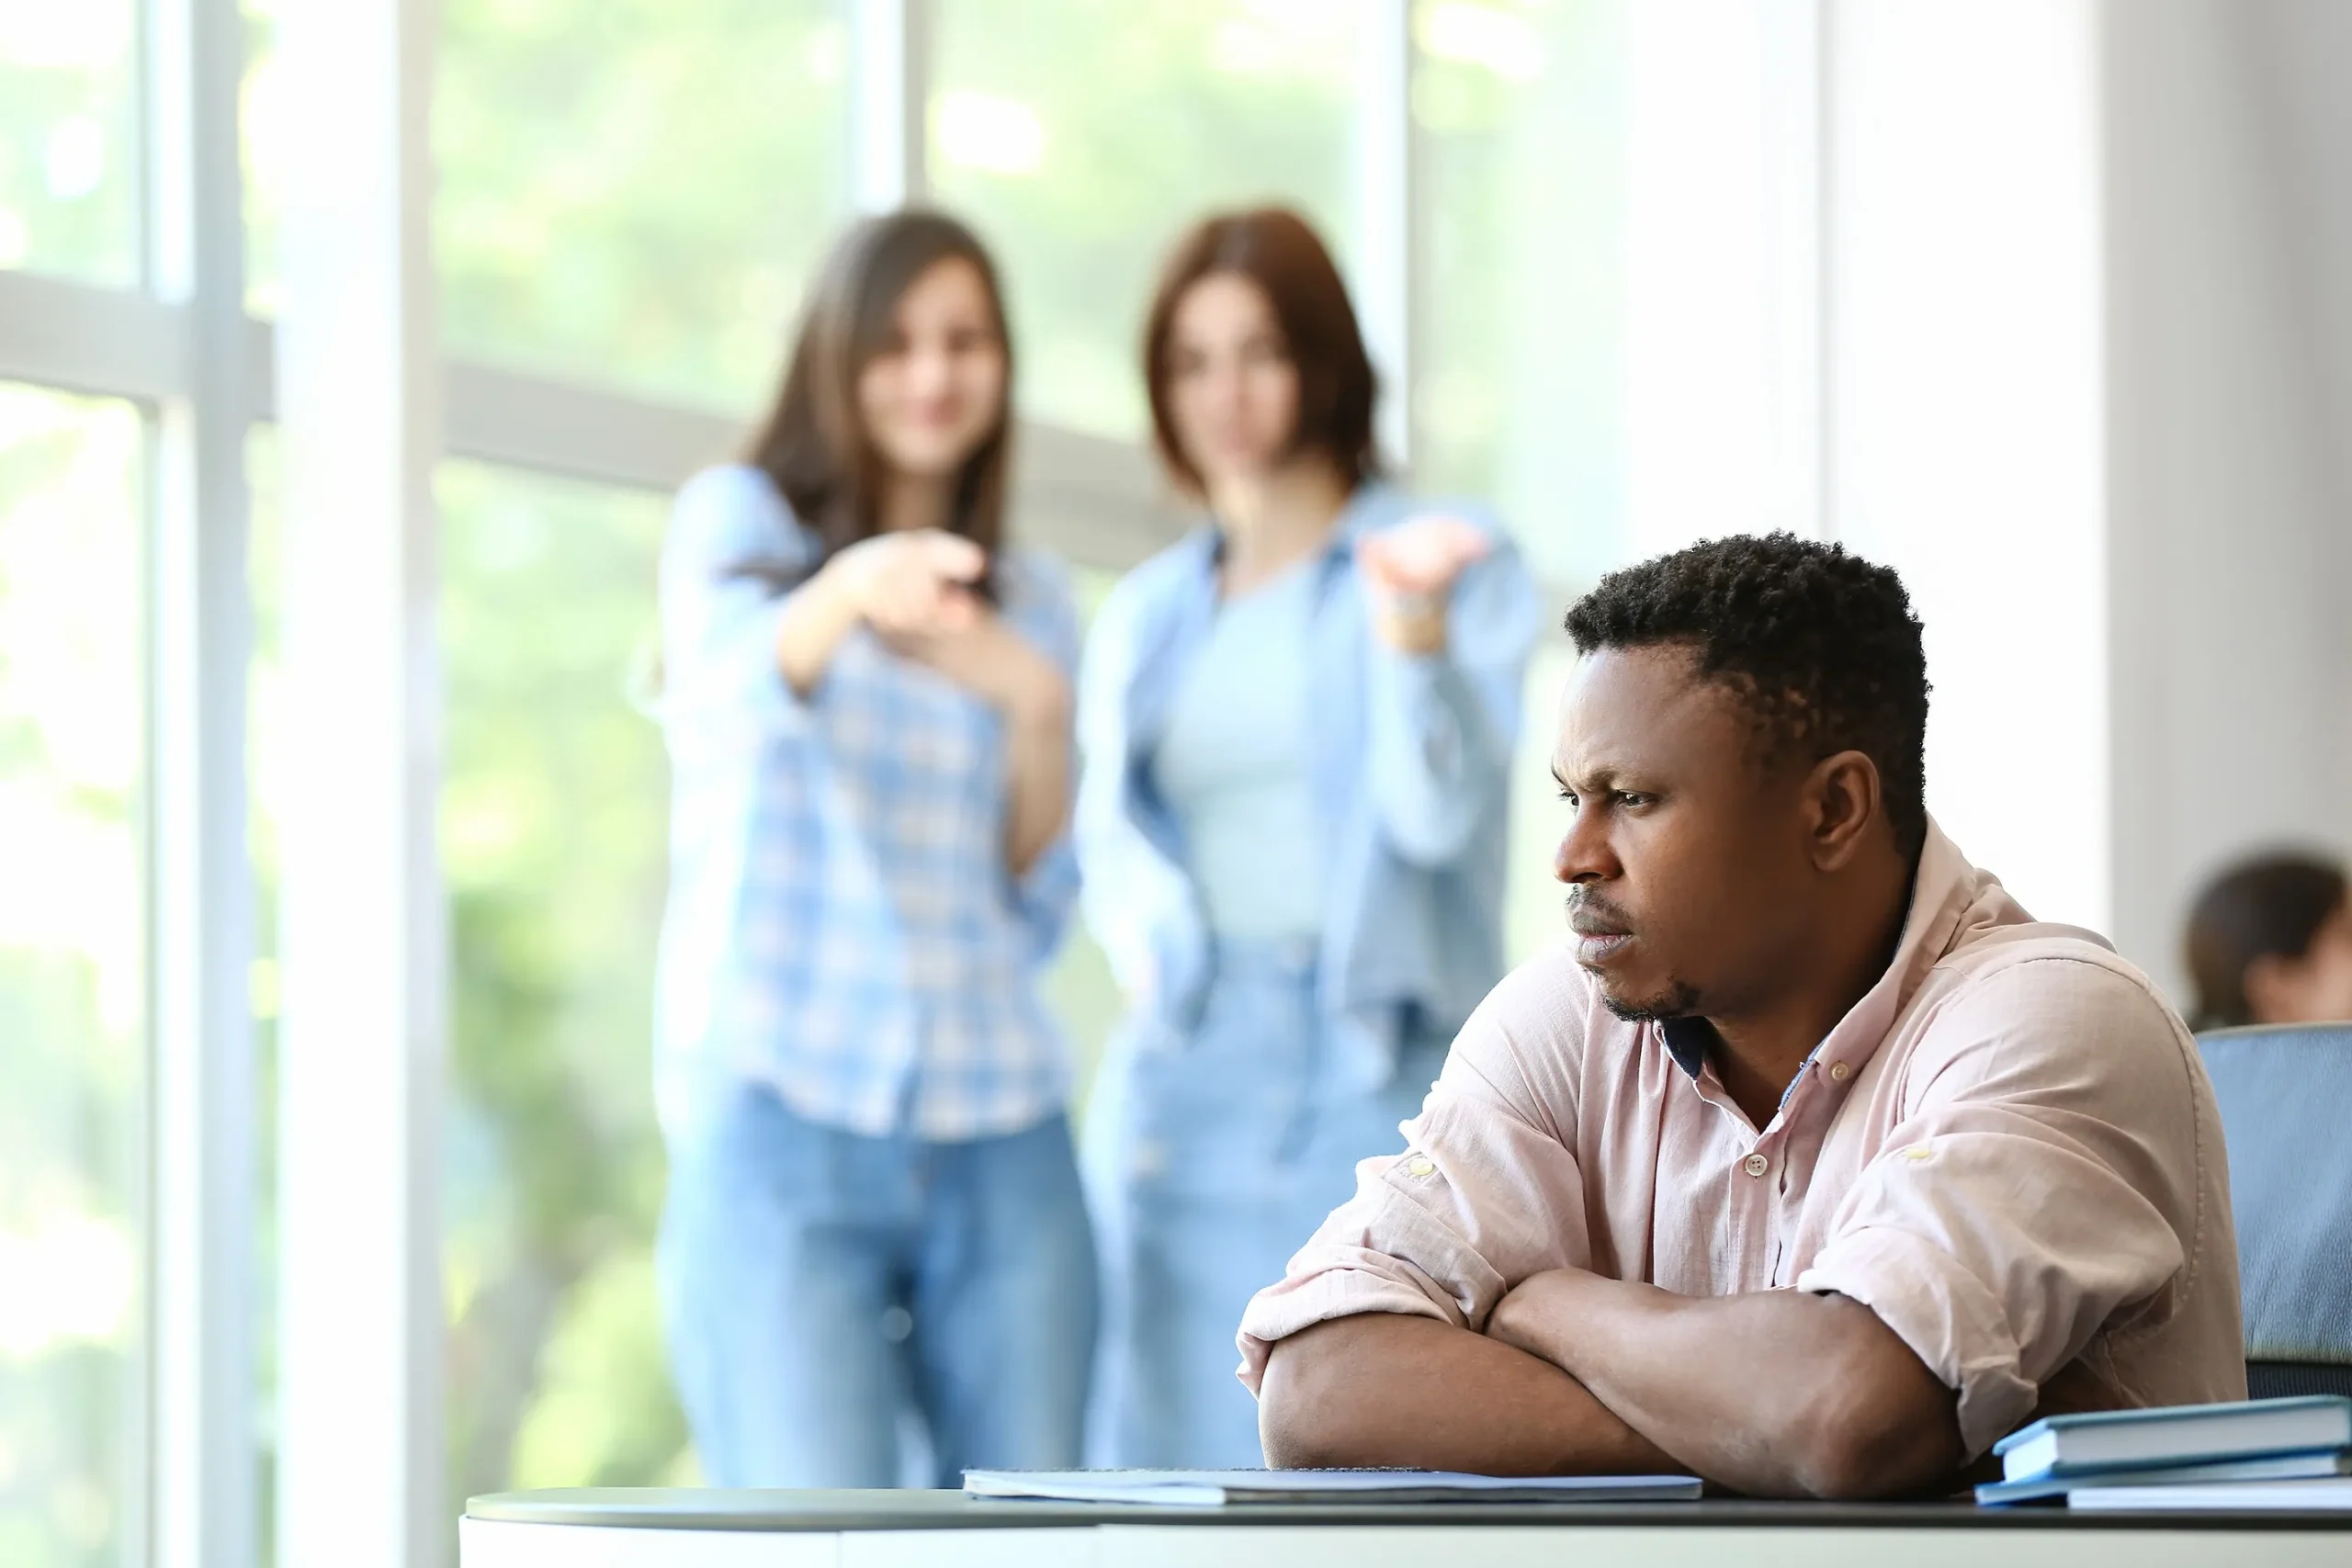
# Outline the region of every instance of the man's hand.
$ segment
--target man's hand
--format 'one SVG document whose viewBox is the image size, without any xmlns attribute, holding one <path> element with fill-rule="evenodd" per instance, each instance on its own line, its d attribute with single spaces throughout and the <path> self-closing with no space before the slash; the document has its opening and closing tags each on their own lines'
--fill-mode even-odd
<svg viewBox="0 0 2352 1568">
<path fill-rule="evenodd" d="M 1376 634 L 1393 648 L 1409 654 L 1439 653 L 1446 646 L 1448 597 L 1460 572 L 1492 548 L 1484 532 L 1459 517 L 1423 516 L 1364 537 L 1356 547 L 1357 565 L 1370 600 Z"/>
</svg>

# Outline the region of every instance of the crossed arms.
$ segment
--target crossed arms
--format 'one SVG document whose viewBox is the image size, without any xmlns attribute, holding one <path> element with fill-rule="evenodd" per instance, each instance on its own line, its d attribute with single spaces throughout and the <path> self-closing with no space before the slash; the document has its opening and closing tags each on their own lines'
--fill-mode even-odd
<svg viewBox="0 0 2352 1568">
<path fill-rule="evenodd" d="M 2195 1079 L 2179 1063 L 2187 1040 L 2134 980 L 2072 962 L 2008 964 L 1943 1003 L 1934 1034 L 1905 1057 L 1913 1089 L 1838 1191 L 1814 1191 L 1837 1217 L 1789 1288 L 1754 1289 L 1712 1255 L 1727 1214 L 1689 1207 L 1705 1171 L 1702 1115 L 1682 1126 L 1679 1167 L 1656 1166 L 1674 1192 L 1662 1205 L 1648 1187 L 1663 1089 L 1628 1082 L 1643 1060 L 1617 1045 L 1602 1072 L 1583 1072 L 1582 1000 L 1574 972 L 1532 964 L 1508 978 L 1464 1029 L 1401 1155 L 1360 1167 L 1360 1188 L 1244 1315 L 1242 1343 L 1271 1464 L 1414 1465 L 1502 1473 L 1686 1471 L 1749 1495 L 1860 1497 L 1936 1486 L 2031 1415 L 2233 1393 L 2240 1365 L 2227 1271 L 2197 1273 L 2191 1244 L 2229 1251 L 2225 1207 L 2208 1224 Z M 2097 1339 L 2114 1325 L 2170 1336 L 2162 1362 L 2142 1348 L 2131 1385 Z M 1629 1249 L 1682 1286 L 1690 1295 L 1609 1277 Z M 1612 1235 L 1605 1184 L 1632 1184 Z"/>
<path fill-rule="evenodd" d="M 1780 1291 L 1698 1299 L 1566 1268 L 1532 1275 L 1501 1300 L 1483 1334 L 1428 1317 L 1374 1312 L 1323 1322 L 1275 1343 L 1261 1382 L 1261 1430 L 1269 1463 L 1278 1466 L 1411 1465 L 1492 1473 L 1690 1472 L 1749 1495 L 1865 1497 L 1917 1489 L 1954 1472 L 1965 1458 L 1952 1393 L 1868 1307 L 1843 1296 Z"/>
</svg>

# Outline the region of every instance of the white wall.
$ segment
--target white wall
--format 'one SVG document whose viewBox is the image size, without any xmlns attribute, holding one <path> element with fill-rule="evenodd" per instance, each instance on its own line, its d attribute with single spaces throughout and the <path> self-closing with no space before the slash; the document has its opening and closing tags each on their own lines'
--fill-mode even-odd
<svg viewBox="0 0 2352 1568">
<path fill-rule="evenodd" d="M 1818 501 L 1817 0 L 1642 0 L 1627 8 L 1625 46 L 1626 175 L 1624 376 L 1625 495 L 1623 558 L 1639 560 L 1712 536 L 1780 529 L 1818 535 Z"/>
<path fill-rule="evenodd" d="M 2125 953 L 2179 990 L 2178 922 L 2198 884 L 2227 859 L 2258 844 L 2352 840 L 2352 495 L 2345 438 L 2352 362 L 2352 9 L 2328 0 L 2110 0 L 2106 16 L 2105 85 L 2109 251 L 2114 726 L 2116 934 Z"/>
<path fill-rule="evenodd" d="M 2091 0 L 1646 0 L 1628 11 L 1624 559 L 1640 559 L 1708 536 L 1779 528 L 1836 539 L 1901 571 L 1925 622 L 1934 696 L 1928 748 L 1929 807 L 1972 857 L 2000 873 L 2039 913 L 2098 926 L 2109 911 L 2098 163 Z"/>
<path fill-rule="evenodd" d="M 1629 13 L 1625 558 L 1716 533 L 1783 525 L 1837 539 L 1902 571 L 1926 624 L 1934 694 L 1928 749 L 1929 807 L 1966 851 L 2043 916 L 2109 930 L 2123 952 L 2179 995 L 2178 927 L 2194 888 L 2223 861 L 2266 843 L 2352 843 L 2352 4 L 2315 0 L 1657 0 Z"/>
<path fill-rule="evenodd" d="M 1826 534 L 1901 571 L 1925 626 L 1932 697 L 1928 754 L 1928 807 L 1974 863 L 1996 873 L 2038 916 L 2101 928 L 2109 919 L 2106 615 L 2101 485 L 2101 370 L 2094 39 L 2087 0 L 1843 0 L 1827 10 L 1825 265 L 1827 408 Z"/>
</svg>

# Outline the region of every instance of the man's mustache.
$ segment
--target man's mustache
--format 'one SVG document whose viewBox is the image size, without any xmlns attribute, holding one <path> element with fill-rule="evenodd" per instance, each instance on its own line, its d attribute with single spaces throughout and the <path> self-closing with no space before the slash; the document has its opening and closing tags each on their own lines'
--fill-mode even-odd
<svg viewBox="0 0 2352 1568">
<path fill-rule="evenodd" d="M 1569 925 L 1578 935 L 1596 936 L 1630 935 L 1634 933 L 1634 923 L 1623 909 L 1596 895 L 1577 888 L 1566 896 L 1565 906 Z"/>
</svg>

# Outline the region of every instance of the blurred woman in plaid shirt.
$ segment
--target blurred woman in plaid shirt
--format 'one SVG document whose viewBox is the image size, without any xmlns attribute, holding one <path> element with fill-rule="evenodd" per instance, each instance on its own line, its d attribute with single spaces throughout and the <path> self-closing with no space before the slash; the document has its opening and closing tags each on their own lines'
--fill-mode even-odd
<svg viewBox="0 0 2352 1568">
<path fill-rule="evenodd" d="M 658 1256 L 673 1366 L 707 1480 L 725 1486 L 958 1485 L 965 1466 L 1062 1467 L 1076 1462 L 1096 1312 L 1094 1261 L 1067 1129 L 1067 1053 L 1036 990 L 1076 892 L 1066 828 L 1072 789 L 1071 682 L 1078 632 L 1067 581 L 1048 561 L 1001 546 L 1011 426 L 1009 333 L 993 265 L 976 238 L 951 219 L 911 211 L 862 222 L 839 243 L 812 292 L 775 410 L 741 463 L 703 472 L 680 491 L 662 564 L 662 716 L 674 772 L 672 886 L 661 954 L 656 1077 L 672 1174 Z"/>
</svg>

